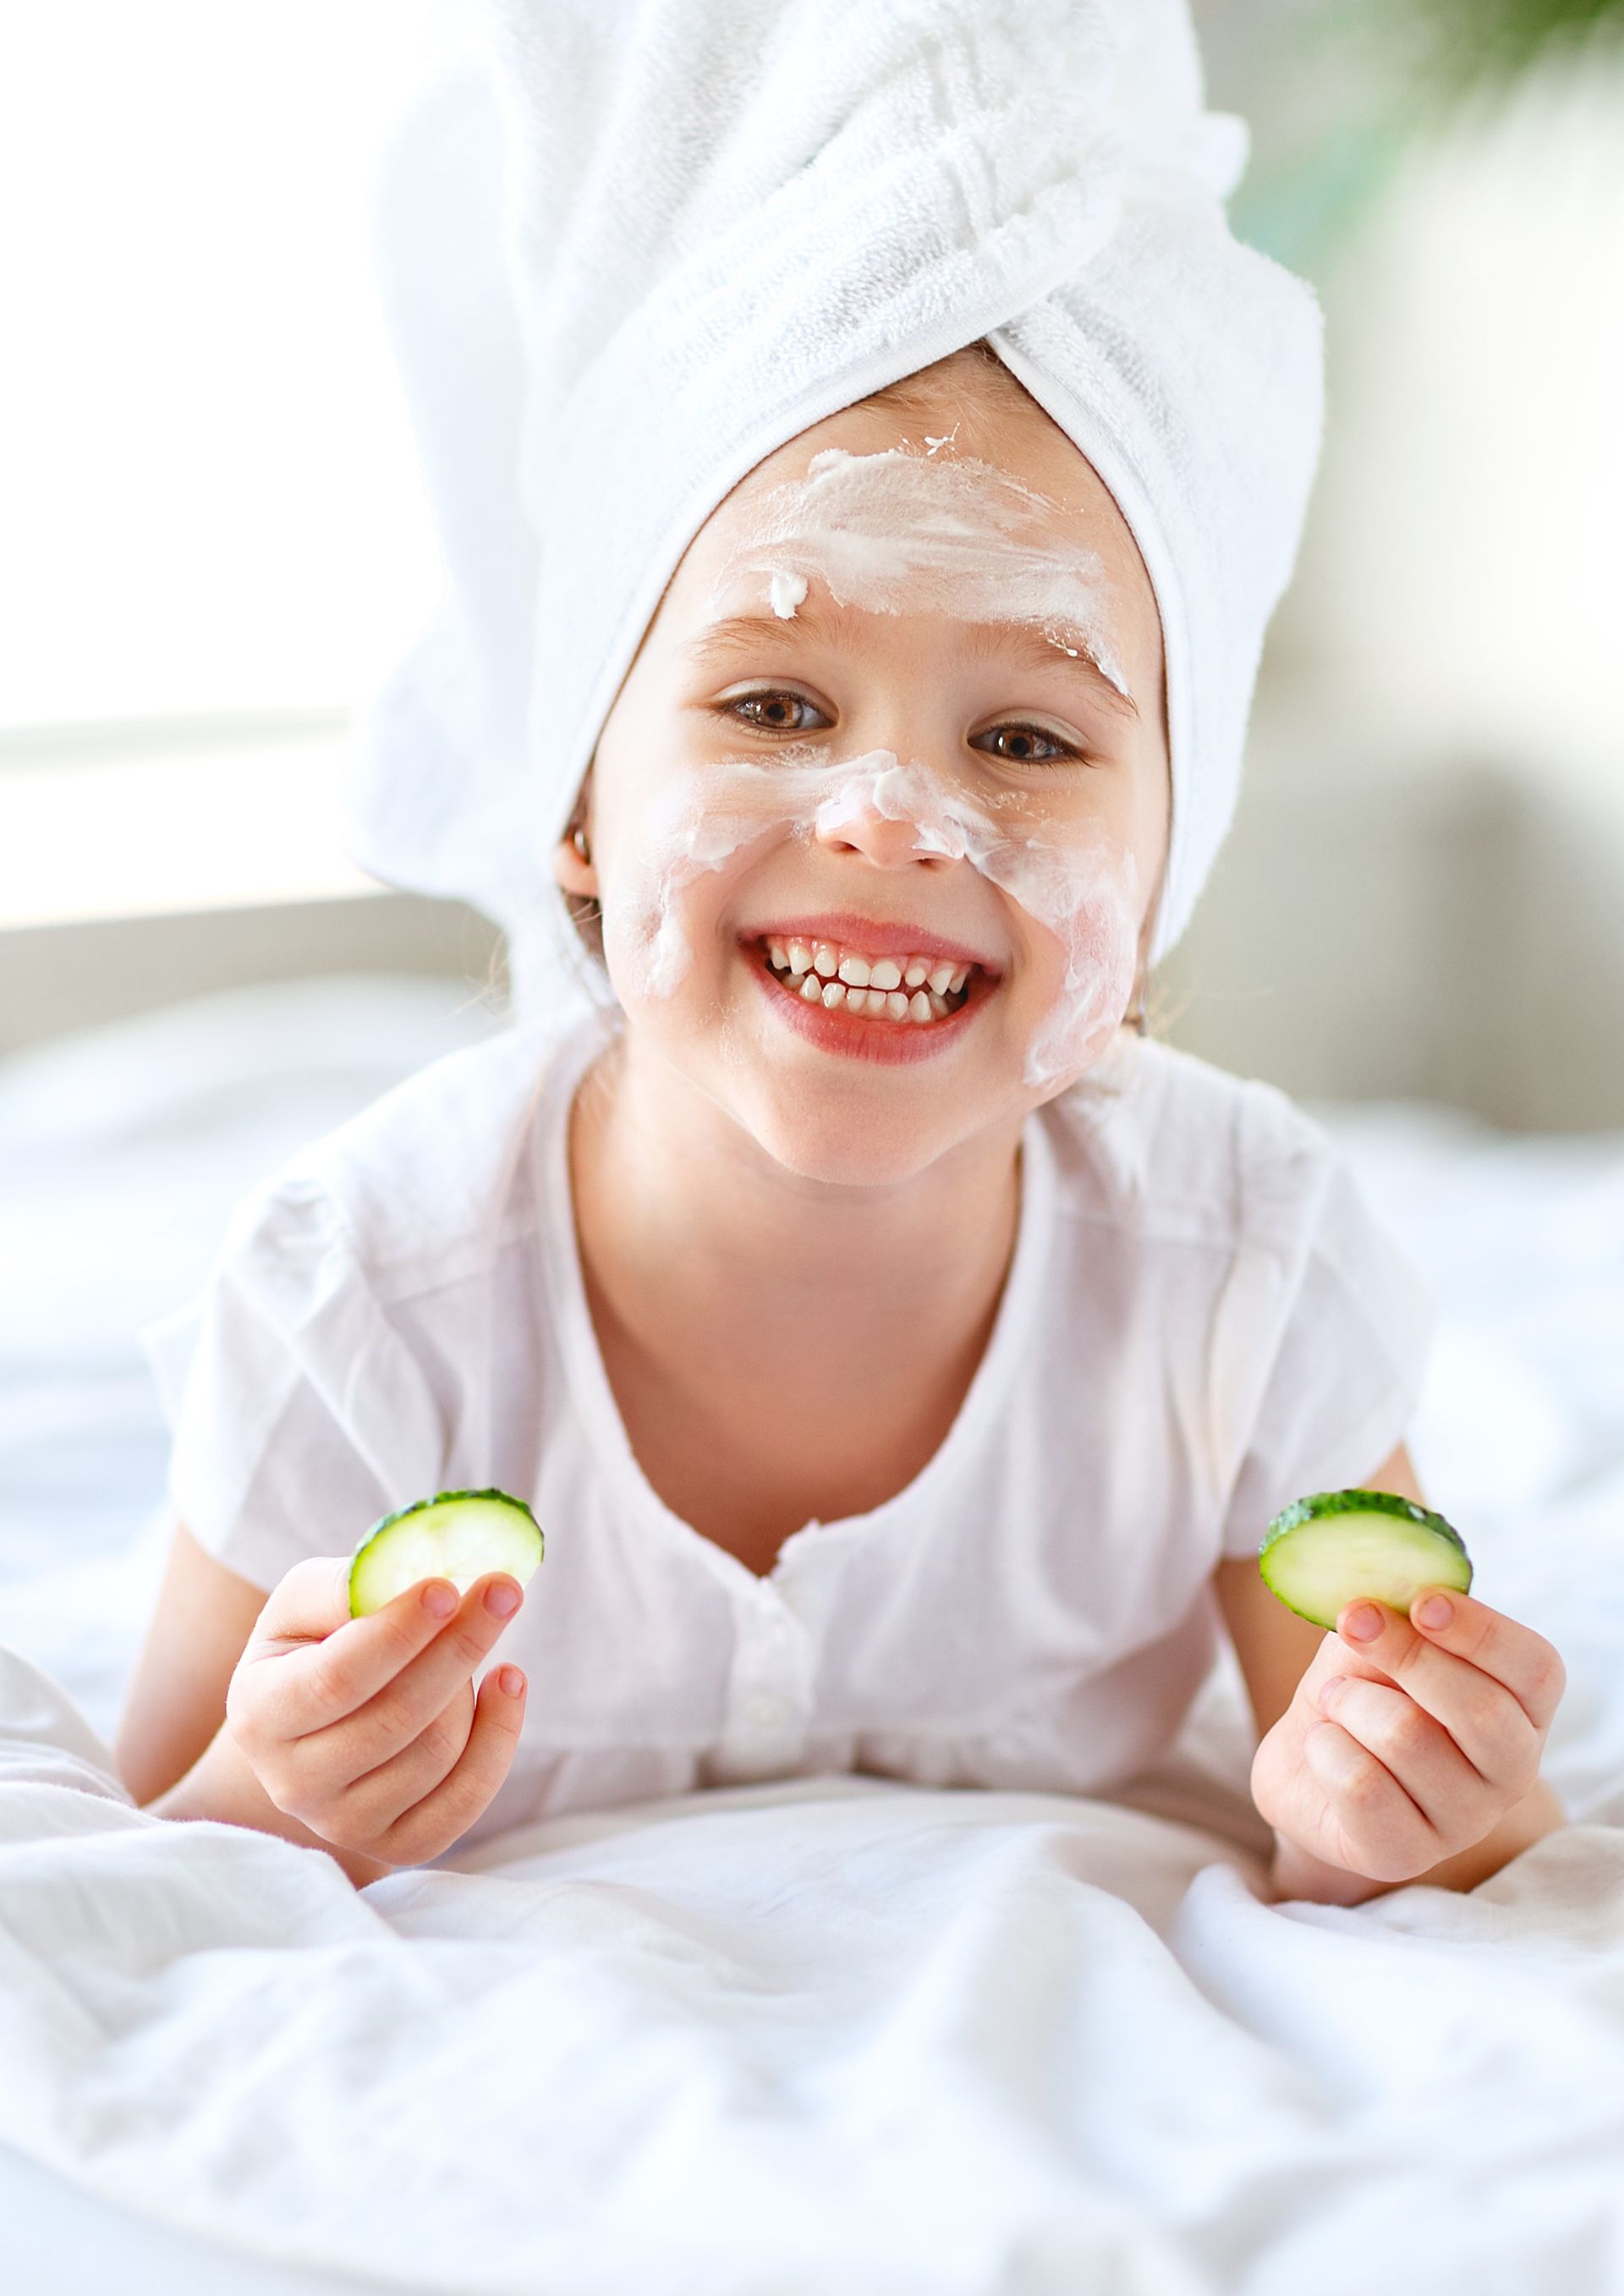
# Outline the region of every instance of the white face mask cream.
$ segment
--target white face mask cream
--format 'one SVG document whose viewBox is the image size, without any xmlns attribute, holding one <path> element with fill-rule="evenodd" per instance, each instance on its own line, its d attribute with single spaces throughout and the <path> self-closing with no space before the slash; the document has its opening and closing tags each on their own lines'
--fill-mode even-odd
<svg viewBox="0 0 1624 2296">
<path fill-rule="evenodd" d="M 834 835 L 868 813 L 914 828 L 914 853 L 969 862 L 1061 942 L 1066 967 L 1057 996 L 1027 1049 L 1022 1081 L 1039 1087 L 1087 1066 L 1103 1050 L 1128 1001 L 1136 956 L 1138 873 L 1133 853 L 1089 832 L 1005 828 L 978 802 L 918 764 L 902 765 L 889 750 L 841 761 L 802 745 L 787 745 L 768 761 L 722 760 L 685 772 L 663 791 L 645 818 L 641 849 L 618 897 L 604 906 L 605 945 L 635 994 L 662 997 L 674 994 L 692 965 L 679 912 L 680 896 L 694 882 L 757 844 Z"/>
<path fill-rule="evenodd" d="M 1109 644 L 1108 586 L 1098 554 L 1072 545 L 1059 547 L 1045 530 L 1058 505 L 975 458 L 938 460 L 896 448 L 860 456 L 833 447 L 812 457 L 805 479 L 773 488 L 753 508 L 733 552 L 736 570 L 767 574 L 771 611 L 781 619 L 792 618 L 813 578 L 821 578 L 836 602 L 875 612 L 935 612 L 964 620 L 1030 623 L 1068 654 L 1087 653 L 1124 696 L 1128 688 Z M 734 569 L 712 588 L 712 611 Z"/>
</svg>

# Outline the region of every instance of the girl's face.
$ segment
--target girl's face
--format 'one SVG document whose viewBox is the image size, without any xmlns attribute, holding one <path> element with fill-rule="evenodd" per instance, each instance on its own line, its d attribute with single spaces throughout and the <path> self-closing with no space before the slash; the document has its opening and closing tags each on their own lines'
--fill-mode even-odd
<svg viewBox="0 0 1624 2296">
<path fill-rule="evenodd" d="M 853 406 L 806 431 L 760 463 L 713 512 L 682 559 L 604 726 L 587 783 L 588 863 L 564 840 L 554 862 L 561 884 L 601 902 L 604 955 L 635 1056 L 652 1052 L 734 1119 L 779 1163 L 810 1178 L 869 1184 L 910 1177 L 971 1137 L 1019 1122 L 1092 1067 L 1116 1038 L 1152 926 L 1169 824 L 1160 624 L 1149 578 L 1115 502 L 1072 442 L 1030 402 L 981 412 L 905 439 L 886 408 Z"/>
</svg>

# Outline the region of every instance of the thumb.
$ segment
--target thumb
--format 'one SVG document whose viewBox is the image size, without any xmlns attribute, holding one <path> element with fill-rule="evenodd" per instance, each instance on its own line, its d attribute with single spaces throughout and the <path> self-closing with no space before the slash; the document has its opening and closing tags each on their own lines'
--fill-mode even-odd
<svg viewBox="0 0 1624 2296">
<path fill-rule="evenodd" d="M 352 1557 L 347 1554 L 308 1556 L 291 1568 L 271 1592 L 252 1630 L 250 1640 L 261 1647 L 288 1648 L 324 1639 L 350 1620 L 349 1578 Z"/>
</svg>

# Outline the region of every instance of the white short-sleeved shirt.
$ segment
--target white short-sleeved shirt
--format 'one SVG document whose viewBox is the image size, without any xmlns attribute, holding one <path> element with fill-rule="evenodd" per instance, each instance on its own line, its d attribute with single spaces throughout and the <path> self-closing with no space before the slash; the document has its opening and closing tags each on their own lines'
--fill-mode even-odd
<svg viewBox="0 0 1624 2296">
<path fill-rule="evenodd" d="M 603 1037 L 592 1018 L 559 1043 L 539 1027 L 515 1029 L 435 1062 L 293 1159 L 238 1211 L 204 1293 L 142 1334 L 175 1435 L 170 1491 L 178 1516 L 206 1549 L 267 1590 L 306 1555 L 349 1553 L 380 1515 L 445 1488 L 497 1487 L 528 1501 L 545 1530 L 545 1561 L 491 1656 L 520 1661 L 530 1681 L 522 1738 L 508 1777 L 463 1845 L 540 1816 L 769 1775 L 859 1769 L 928 1784 L 1101 1793 L 1135 1775 L 1169 1743 L 1216 1656 L 1218 1620 L 1210 1578 L 1220 1556 L 1253 1556 L 1270 1517 L 1301 1494 L 1362 1481 L 1403 1439 L 1419 1394 L 1436 1313 L 1432 1296 L 1374 1213 L 1331 1137 L 1280 1091 L 1149 1038 L 1119 1040 L 1120 1095 L 1101 1112 L 1066 1095 L 1026 1119 L 1016 1242 L 987 1351 L 943 1446 L 906 1489 L 866 1514 L 795 1531 L 764 1579 L 669 1511 L 639 1470 L 607 1380 L 585 1297 L 569 1181 L 566 1124 L 575 1089 Z"/>
</svg>

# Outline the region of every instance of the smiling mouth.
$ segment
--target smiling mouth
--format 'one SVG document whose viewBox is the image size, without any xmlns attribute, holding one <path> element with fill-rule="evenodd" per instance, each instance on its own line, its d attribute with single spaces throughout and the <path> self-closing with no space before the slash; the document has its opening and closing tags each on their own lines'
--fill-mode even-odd
<svg viewBox="0 0 1624 2296">
<path fill-rule="evenodd" d="M 983 974 L 980 965 L 951 963 L 925 955 L 874 957 L 846 943 L 770 937 L 756 943 L 765 970 L 790 994 L 806 1002 L 869 1021 L 918 1027 L 947 1020 L 963 1007 Z"/>
</svg>

